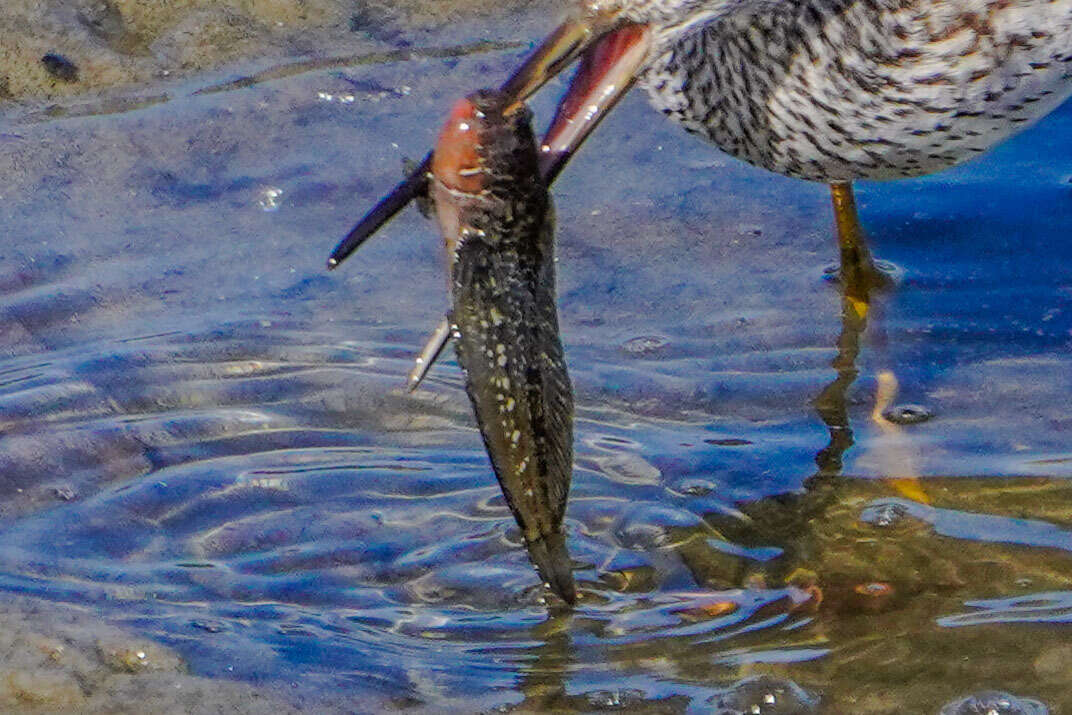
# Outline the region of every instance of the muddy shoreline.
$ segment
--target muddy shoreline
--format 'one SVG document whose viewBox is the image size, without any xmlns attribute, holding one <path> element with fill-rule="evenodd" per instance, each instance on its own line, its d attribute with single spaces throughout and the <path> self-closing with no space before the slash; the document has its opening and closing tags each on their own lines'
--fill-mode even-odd
<svg viewBox="0 0 1072 715">
<path fill-rule="evenodd" d="M 233 63 L 339 56 L 414 47 L 450 32 L 451 28 L 476 21 L 488 27 L 519 14 L 556 16 L 562 3 L 554 0 L 523 1 L 460 0 L 448 2 L 354 2 L 350 0 L 195 0 L 179 3 L 161 3 L 148 0 L 13 0 L 0 6 L 0 111 L 7 102 L 48 101 L 110 89 L 148 86 L 164 81 L 186 78 Z"/>
</svg>

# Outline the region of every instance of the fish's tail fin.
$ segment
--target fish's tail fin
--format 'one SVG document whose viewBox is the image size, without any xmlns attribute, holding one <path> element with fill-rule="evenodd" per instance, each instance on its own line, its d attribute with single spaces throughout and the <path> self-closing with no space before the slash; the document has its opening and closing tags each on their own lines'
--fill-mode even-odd
<svg viewBox="0 0 1072 715">
<path fill-rule="evenodd" d="M 571 606 L 576 604 L 577 594 L 572 572 L 572 563 L 566 547 L 565 534 L 562 530 L 551 534 L 541 535 L 534 539 L 527 541 L 527 549 L 531 560 L 535 566 L 541 579 L 564 601 Z"/>
</svg>

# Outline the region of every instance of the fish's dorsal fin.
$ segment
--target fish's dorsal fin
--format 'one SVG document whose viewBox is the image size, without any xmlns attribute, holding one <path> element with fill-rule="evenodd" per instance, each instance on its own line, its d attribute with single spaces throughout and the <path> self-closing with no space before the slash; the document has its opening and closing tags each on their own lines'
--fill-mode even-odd
<svg viewBox="0 0 1072 715">
<path fill-rule="evenodd" d="M 451 333 L 451 326 L 448 317 L 443 317 L 415 360 L 415 364 L 407 379 L 407 391 L 412 392 L 417 388 L 444 349 Z"/>
</svg>

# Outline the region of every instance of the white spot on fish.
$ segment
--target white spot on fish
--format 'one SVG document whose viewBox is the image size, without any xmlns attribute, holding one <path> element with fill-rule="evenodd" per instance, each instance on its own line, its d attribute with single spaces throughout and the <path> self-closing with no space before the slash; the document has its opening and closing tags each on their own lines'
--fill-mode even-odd
<svg viewBox="0 0 1072 715">
<path fill-rule="evenodd" d="M 498 360 L 497 358 L 497 363 L 499 367 L 505 367 L 507 363 L 507 360 L 505 355 L 499 355 Z"/>
<path fill-rule="evenodd" d="M 518 444 L 520 440 L 521 434 L 519 430 L 515 429 L 511 434 L 511 441 L 514 445 Z"/>
<path fill-rule="evenodd" d="M 470 129 L 470 125 L 466 122 L 459 122 L 457 126 L 460 131 L 467 131 Z"/>
</svg>

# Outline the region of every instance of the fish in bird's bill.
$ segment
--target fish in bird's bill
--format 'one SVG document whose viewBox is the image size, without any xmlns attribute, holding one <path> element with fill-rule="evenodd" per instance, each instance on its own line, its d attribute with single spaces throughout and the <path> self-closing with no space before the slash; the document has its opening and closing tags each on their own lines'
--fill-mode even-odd
<svg viewBox="0 0 1072 715">
<path fill-rule="evenodd" d="M 449 322 L 442 323 L 424 352 L 429 364 L 452 336 L 476 419 L 498 481 L 540 578 L 568 604 L 577 601 L 563 525 L 572 472 L 573 396 L 559 333 L 555 296 L 553 211 L 546 184 L 540 173 L 537 150 L 526 106 L 508 102 L 501 92 L 483 90 L 457 102 L 443 129 L 433 156 L 429 189 L 447 252 L 452 300 Z"/>
<path fill-rule="evenodd" d="M 546 83 L 579 59 L 579 65 L 568 90 L 562 98 L 539 148 L 540 173 L 550 185 L 577 149 L 631 86 L 652 49 L 652 32 L 648 25 L 630 20 L 621 10 L 604 9 L 595 3 L 568 17 L 522 64 L 504 83 L 499 91 L 507 112 L 513 112 Z M 430 151 L 411 173 L 372 208 L 335 247 L 327 261 L 328 269 L 334 269 L 410 202 L 428 194 L 434 153 Z"/>
</svg>

